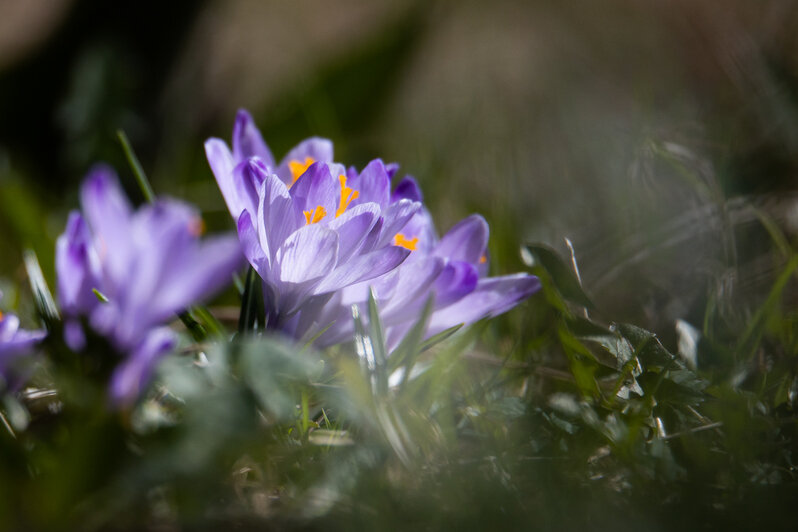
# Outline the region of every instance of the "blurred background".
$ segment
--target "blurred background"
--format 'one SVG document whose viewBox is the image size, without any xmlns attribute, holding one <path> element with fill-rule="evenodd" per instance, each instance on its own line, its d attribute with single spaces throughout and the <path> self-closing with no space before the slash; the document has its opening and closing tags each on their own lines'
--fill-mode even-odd
<svg viewBox="0 0 798 532">
<path fill-rule="evenodd" d="M 249 108 L 278 158 L 307 135 L 333 138 L 338 160 L 361 167 L 374 156 L 397 162 L 420 181 L 441 233 L 472 211 L 483 213 L 491 225 L 493 273 L 510 273 L 523 267 L 517 249 L 525 241 L 544 241 L 567 255 L 564 238 L 571 239 L 584 283 L 602 315 L 635 322 L 672 339 L 675 318 L 700 323 L 708 300 L 733 307 L 734 297 L 763 294 L 785 258 L 772 250 L 768 226 L 790 239 L 798 230 L 795 175 L 798 161 L 798 6 L 789 0 L 711 2 L 707 1 L 493 1 L 254 1 L 102 2 L 98 0 L 0 0 L 0 278 L 7 279 L 1 290 L 22 284 L 21 249 L 33 247 L 51 276 L 53 241 L 62 230 L 67 211 L 77 206 L 77 186 L 88 168 L 100 159 L 115 165 L 132 197 L 141 200 L 114 132 L 125 130 L 158 192 L 185 198 L 201 207 L 213 231 L 234 228 L 204 157 L 203 142 L 208 136 L 230 137 L 236 108 Z"/>
</svg>

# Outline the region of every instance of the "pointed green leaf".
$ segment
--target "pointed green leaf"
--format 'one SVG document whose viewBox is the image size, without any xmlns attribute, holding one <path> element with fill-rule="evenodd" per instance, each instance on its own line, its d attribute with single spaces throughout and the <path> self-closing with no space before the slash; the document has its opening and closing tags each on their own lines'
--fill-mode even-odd
<svg viewBox="0 0 798 532">
<path fill-rule="evenodd" d="M 560 258 L 554 250 L 542 244 L 528 244 L 523 249 L 522 255 L 524 260 L 541 279 L 550 281 L 549 283 L 543 282 L 544 291 L 547 285 L 552 286 L 563 299 L 575 303 L 588 309 L 593 309 L 594 305 L 585 293 L 571 268 Z"/>
</svg>

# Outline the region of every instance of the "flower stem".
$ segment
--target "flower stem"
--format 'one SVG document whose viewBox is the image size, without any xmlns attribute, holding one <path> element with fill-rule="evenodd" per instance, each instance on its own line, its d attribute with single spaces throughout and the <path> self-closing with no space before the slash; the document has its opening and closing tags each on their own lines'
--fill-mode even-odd
<svg viewBox="0 0 798 532">
<path fill-rule="evenodd" d="M 117 132 L 117 136 L 122 146 L 124 152 L 133 172 L 137 182 L 147 202 L 152 203 L 155 201 L 155 196 L 152 188 L 137 157 L 134 152 L 124 131 L 120 129 Z"/>
</svg>

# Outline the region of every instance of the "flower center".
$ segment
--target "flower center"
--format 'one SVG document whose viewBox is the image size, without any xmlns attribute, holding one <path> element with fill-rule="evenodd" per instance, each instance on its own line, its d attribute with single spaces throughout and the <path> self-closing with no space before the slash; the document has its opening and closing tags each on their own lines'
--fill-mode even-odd
<svg viewBox="0 0 798 532">
<path fill-rule="evenodd" d="M 345 212 L 348 207 L 359 195 L 359 191 L 354 190 L 350 187 L 346 186 L 347 179 L 345 175 L 340 175 L 339 180 L 341 191 L 339 205 L 335 215 L 336 218 Z M 313 210 L 303 211 L 306 221 L 306 225 L 317 223 L 323 219 L 327 213 L 326 209 L 319 204 Z"/>
<path fill-rule="evenodd" d="M 318 206 L 311 211 L 302 211 L 306 219 L 306 225 L 314 224 L 319 222 L 321 220 L 326 216 L 326 210 L 323 206 Z"/>
<path fill-rule="evenodd" d="M 479 260 L 479 263 L 482 264 L 486 263 L 487 261 L 487 257 L 486 255 L 482 255 Z"/>
<path fill-rule="evenodd" d="M 420 238 L 416 237 L 409 239 L 402 234 L 401 233 L 397 233 L 394 238 L 394 245 L 403 247 L 407 249 L 412 251 L 416 250 L 419 239 Z"/>
<path fill-rule="evenodd" d="M 335 218 L 344 213 L 349 204 L 359 196 L 359 191 L 358 191 L 346 186 L 347 179 L 345 175 L 341 174 L 339 177 L 339 181 L 341 188 L 341 192 L 339 206 L 336 212 Z"/>
<path fill-rule="evenodd" d="M 2 322 L 4 318 L 3 312 L 1 310 L 0 312 L 0 322 Z"/>
<path fill-rule="evenodd" d="M 303 162 L 297 160 L 293 160 L 289 162 L 289 168 L 292 175 L 292 180 L 288 187 L 289 188 L 299 179 L 312 164 L 316 162 L 314 158 L 307 156 Z"/>
</svg>

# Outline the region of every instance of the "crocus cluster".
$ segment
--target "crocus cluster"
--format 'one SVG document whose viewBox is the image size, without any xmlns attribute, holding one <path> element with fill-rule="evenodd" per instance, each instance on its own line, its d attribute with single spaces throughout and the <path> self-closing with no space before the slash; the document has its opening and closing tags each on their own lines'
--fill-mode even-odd
<svg viewBox="0 0 798 532">
<path fill-rule="evenodd" d="M 82 212 L 73 211 L 55 247 L 58 297 L 64 317 L 64 338 L 71 350 L 82 351 L 86 343 L 85 324 L 108 340 L 121 357 L 112 374 L 109 393 L 116 405 L 128 405 L 140 395 L 159 359 L 176 346 L 176 334 L 165 325 L 176 314 L 225 286 L 245 257 L 262 280 L 267 327 L 300 339 L 312 338 L 319 347 L 351 340 L 354 327 L 351 315 L 353 305 L 364 308 L 371 293 L 376 298 L 390 347 L 397 345 L 417 320 L 427 301 L 434 301 L 426 331 L 427 337 L 457 324 L 468 324 L 506 311 L 540 288 L 537 277 L 524 274 L 488 278 L 488 224 L 477 214 L 464 219 L 439 239 L 417 183 L 407 176 L 391 187 L 399 166 L 373 159 L 361 172 L 334 162 L 332 142 L 315 137 L 300 143 L 278 164 L 248 113 L 240 110 L 235 122 L 231 149 L 220 139 L 209 139 L 205 145 L 208 160 L 239 234 L 199 240 L 204 226 L 195 208 L 178 201 L 163 198 L 134 211 L 111 169 L 100 165 L 90 172 L 81 188 Z M 19 330 L 17 317 L 0 315 L 0 371 L 9 359 L 27 352 L 45 333 Z"/>
<path fill-rule="evenodd" d="M 86 177 L 81 190 L 82 213 L 74 210 L 69 216 L 66 231 L 57 239 L 56 262 L 59 301 L 65 316 L 65 339 L 72 349 L 81 350 L 86 339 L 77 318 L 85 317 L 94 331 L 108 338 L 123 358 L 113 373 L 110 389 L 111 399 L 118 404 L 125 404 L 135 399 L 147 382 L 158 359 L 175 346 L 176 338 L 172 331 L 162 325 L 177 313 L 228 284 L 233 273 L 241 264 L 240 244 L 233 235 L 199 240 L 203 227 L 199 213 L 188 205 L 174 200 L 160 199 L 135 211 L 122 190 L 113 171 L 105 166 L 98 166 Z"/>
<path fill-rule="evenodd" d="M 0 373 L 6 380 L 13 379 L 14 376 L 11 371 L 12 366 L 22 357 L 31 353 L 35 345 L 45 337 L 46 332 L 41 330 L 26 330 L 20 328 L 20 322 L 17 316 L 11 313 L 6 313 L 0 312 Z M 0 292 L 0 300 L 2 297 L 2 292 Z"/>
<path fill-rule="evenodd" d="M 264 282 L 264 298 L 270 313 L 270 326 L 298 338 L 314 338 L 318 346 L 332 345 L 353 338 L 352 305 L 365 306 L 370 289 L 377 298 L 389 345 L 394 347 L 414 324 L 430 294 L 435 302 L 426 331 L 428 337 L 457 324 L 467 324 L 507 311 L 540 288 L 538 278 L 525 274 L 488 278 L 488 224 L 478 215 L 467 217 L 439 240 L 429 212 L 422 205 L 422 193 L 413 177 L 404 177 L 391 192 L 391 181 L 399 167 L 373 160 L 360 172 L 333 162 L 332 142 L 312 137 L 295 147 L 278 165 L 249 114 L 244 110 L 238 112 L 233 133 L 232 151 L 219 138 L 206 141 L 207 158 L 238 229 L 247 258 Z"/>
<path fill-rule="evenodd" d="M 421 203 L 410 198 L 391 201 L 389 171 L 381 161 L 373 161 L 359 174 L 346 171 L 343 166 L 332 162 L 332 145 L 328 140 L 310 139 L 295 147 L 278 166 L 248 114 L 240 111 L 235 124 L 232 152 L 219 138 L 205 142 L 208 159 L 232 216 L 236 220 L 239 235 L 246 257 L 262 279 L 269 327 L 289 332 L 308 327 L 300 320 L 315 310 L 320 310 L 333 295 L 345 287 L 375 279 L 392 271 L 408 257 L 410 250 L 394 243 L 394 237 L 421 208 Z"/>
</svg>

